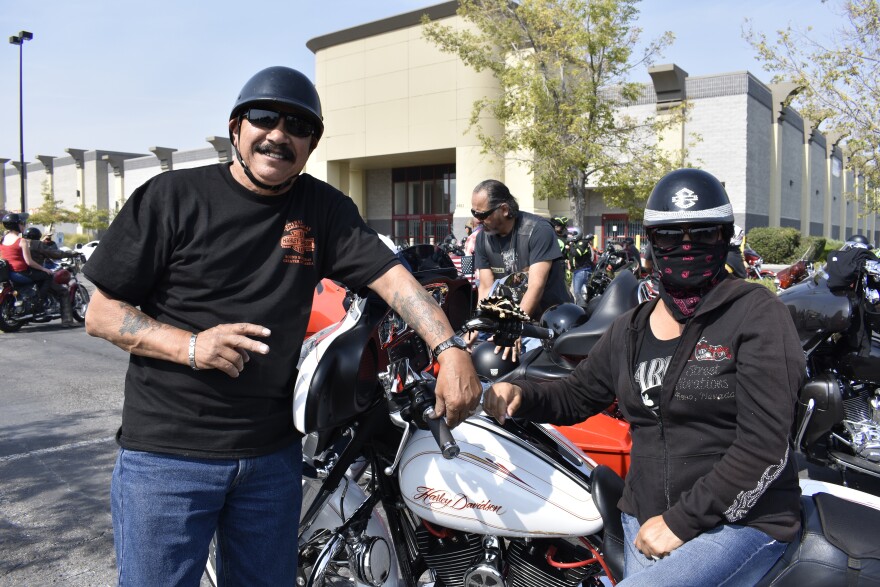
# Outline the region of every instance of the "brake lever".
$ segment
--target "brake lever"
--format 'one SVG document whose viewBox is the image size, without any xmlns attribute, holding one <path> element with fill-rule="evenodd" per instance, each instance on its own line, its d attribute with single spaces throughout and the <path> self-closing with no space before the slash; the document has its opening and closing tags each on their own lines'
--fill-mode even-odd
<svg viewBox="0 0 880 587">
<path fill-rule="evenodd" d="M 398 466 L 404 450 L 412 434 L 413 430 L 416 426 L 412 422 L 406 421 L 406 428 L 405 428 L 398 448 L 394 460 L 391 465 L 385 468 L 384 472 L 386 476 L 392 476 L 395 472 Z"/>
</svg>

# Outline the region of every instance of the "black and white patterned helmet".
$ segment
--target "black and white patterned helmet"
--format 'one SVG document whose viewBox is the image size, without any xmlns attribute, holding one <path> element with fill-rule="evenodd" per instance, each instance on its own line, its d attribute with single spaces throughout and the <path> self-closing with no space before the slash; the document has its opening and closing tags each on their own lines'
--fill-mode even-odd
<svg viewBox="0 0 880 587">
<path fill-rule="evenodd" d="M 724 187 L 718 179 L 708 172 L 697 169 L 686 168 L 670 172 L 658 181 L 647 201 L 644 216 L 643 224 L 646 228 L 682 224 L 733 224 L 734 218 L 732 207 Z"/>
</svg>

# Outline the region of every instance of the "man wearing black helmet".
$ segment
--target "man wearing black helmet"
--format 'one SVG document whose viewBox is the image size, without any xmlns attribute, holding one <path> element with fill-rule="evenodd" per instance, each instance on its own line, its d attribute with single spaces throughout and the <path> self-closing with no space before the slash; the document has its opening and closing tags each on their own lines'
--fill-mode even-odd
<svg viewBox="0 0 880 587">
<path fill-rule="evenodd" d="M 542 422 L 573 425 L 617 402 L 632 431 L 632 460 L 619 506 L 622 512 L 620 523 L 607 523 L 605 532 L 624 540 L 625 558 L 624 585 L 754 585 L 775 564 L 788 543 L 799 536 L 800 514 L 798 475 L 790 436 L 797 393 L 804 379 L 805 364 L 798 337 L 787 308 L 765 287 L 730 277 L 723 267 L 733 227 L 732 207 L 721 183 L 707 172 L 684 168 L 666 175 L 656 185 L 646 204 L 644 222 L 660 281 L 660 296 L 619 317 L 568 379 L 551 383 L 523 381 L 496 384 L 485 393 L 484 409 L 502 421 L 512 415 Z"/>
<path fill-rule="evenodd" d="M 61 251 L 54 242 L 50 245 L 43 241 L 43 236 L 40 230 L 35 227 L 28 227 L 23 234 L 23 238 L 28 240 L 31 257 L 38 264 L 45 267 L 51 267 L 46 260 L 68 258 L 77 254 L 72 251 Z M 62 327 L 67 328 L 75 327 L 76 323 L 73 317 L 71 300 L 68 294 L 68 290 L 53 279 L 48 280 L 49 288 L 54 296 L 59 300 L 62 318 Z"/>
<path fill-rule="evenodd" d="M 97 288 L 86 317 L 87 331 L 131 352 L 111 495 L 119 583 L 138 585 L 199 585 L 212 535 L 217 532 L 220 584 L 294 584 L 296 573 L 297 531 L 301 498 L 301 439 L 292 422 L 292 389 L 315 286 L 325 276 L 342 282 L 355 291 L 368 286 L 384 298 L 435 350 L 440 366 L 435 411 L 454 427 L 477 405 L 481 390 L 468 354 L 459 345 L 441 309 L 364 222 L 353 202 L 338 190 L 302 172 L 324 129 L 319 98 L 313 84 L 300 72 L 284 67 L 270 67 L 254 75 L 244 86 L 231 112 L 228 129 L 236 152 L 233 163 L 162 173 L 133 192 L 84 269 Z"/>
</svg>

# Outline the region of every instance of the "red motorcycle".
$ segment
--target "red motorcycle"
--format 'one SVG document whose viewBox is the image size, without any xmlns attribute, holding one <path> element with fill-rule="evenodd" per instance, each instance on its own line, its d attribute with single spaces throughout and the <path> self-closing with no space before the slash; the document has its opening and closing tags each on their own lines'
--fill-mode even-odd
<svg viewBox="0 0 880 587">
<path fill-rule="evenodd" d="M 36 285 L 17 286 L 12 282 L 8 263 L 0 259 L 0 330 L 9 333 L 16 332 L 29 322 L 44 323 L 61 318 L 61 302 L 53 295 L 49 295 L 42 308 L 38 307 L 39 300 Z M 84 255 L 77 254 L 68 261 L 61 261 L 59 269 L 54 272 L 53 279 L 66 290 L 63 295 L 69 296 L 74 319 L 80 322 L 84 321 L 90 298 L 87 290 L 76 278 L 84 263 Z"/>
<path fill-rule="evenodd" d="M 763 260 L 761 256 L 747 245 L 744 246 L 743 256 L 745 261 L 747 276 L 748 279 L 759 279 L 768 278 L 775 279 L 776 275 L 773 271 L 762 268 Z"/>
</svg>

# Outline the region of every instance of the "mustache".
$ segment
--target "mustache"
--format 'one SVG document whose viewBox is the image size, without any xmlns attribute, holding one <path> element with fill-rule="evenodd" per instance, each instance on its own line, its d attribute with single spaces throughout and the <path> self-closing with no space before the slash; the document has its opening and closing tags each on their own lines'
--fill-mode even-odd
<svg viewBox="0 0 880 587">
<path fill-rule="evenodd" d="M 285 159 L 291 161 L 295 161 L 296 155 L 294 151 L 285 145 L 273 145 L 269 142 L 256 145 L 253 150 L 259 154 L 268 155 L 279 155 Z"/>
</svg>

